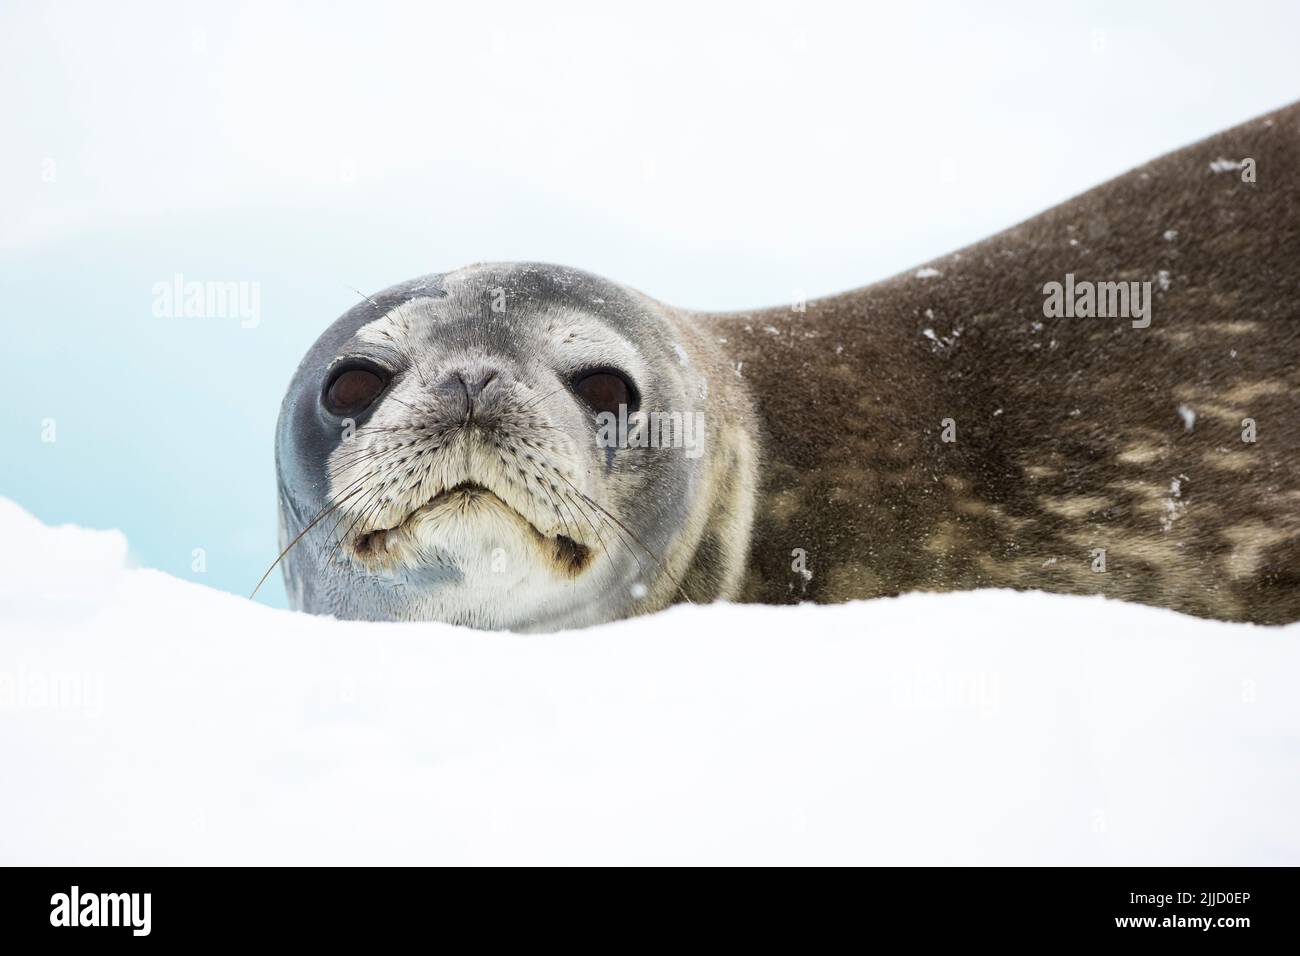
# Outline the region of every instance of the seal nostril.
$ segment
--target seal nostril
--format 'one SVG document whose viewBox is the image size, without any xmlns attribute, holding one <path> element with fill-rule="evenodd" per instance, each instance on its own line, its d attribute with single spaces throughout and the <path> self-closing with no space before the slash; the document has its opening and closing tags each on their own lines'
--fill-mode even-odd
<svg viewBox="0 0 1300 956">
<path fill-rule="evenodd" d="M 446 404 L 446 412 L 451 417 L 459 419 L 467 423 L 475 416 L 476 406 L 491 383 L 499 379 L 499 369 L 488 367 L 472 367 L 459 369 L 445 376 L 435 390 Z"/>
<path fill-rule="evenodd" d="M 471 399 L 479 397 L 489 384 L 497 378 L 497 370 L 488 370 L 470 376 L 467 382 L 465 377 L 461 377 L 462 384 L 465 388 L 467 396 Z"/>
</svg>

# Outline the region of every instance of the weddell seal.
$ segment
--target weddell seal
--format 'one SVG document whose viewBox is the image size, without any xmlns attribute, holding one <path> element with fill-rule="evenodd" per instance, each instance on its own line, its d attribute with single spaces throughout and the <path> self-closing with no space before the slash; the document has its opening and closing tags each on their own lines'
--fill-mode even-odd
<svg viewBox="0 0 1300 956">
<path fill-rule="evenodd" d="M 879 284 L 829 298 L 745 313 L 695 313 L 663 305 L 631 289 L 570 269 L 536 264 L 482 265 L 413 280 L 361 301 L 321 335 L 296 372 L 279 415 L 277 450 L 284 574 L 293 607 L 352 619 L 445 621 L 481 627 L 544 630 L 609 621 L 683 601 L 832 602 L 920 591 L 1002 587 L 1112 596 L 1208 617 L 1273 624 L 1300 620 L 1300 107 L 1294 105 L 1159 159 L 994 237 Z"/>
</svg>

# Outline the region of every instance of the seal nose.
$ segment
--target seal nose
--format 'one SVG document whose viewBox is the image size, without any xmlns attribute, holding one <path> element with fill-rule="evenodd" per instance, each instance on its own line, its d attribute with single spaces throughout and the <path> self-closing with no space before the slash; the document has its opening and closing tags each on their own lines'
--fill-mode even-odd
<svg viewBox="0 0 1300 956">
<path fill-rule="evenodd" d="M 457 373 L 469 401 L 475 401 L 480 397 L 489 384 L 497 378 L 498 371 L 494 369 L 481 368 L 473 371 Z"/>
<path fill-rule="evenodd" d="M 500 369 L 489 365 L 475 365 L 454 370 L 447 374 L 434 389 L 445 403 L 446 411 L 449 417 L 462 420 L 467 423 L 473 419 L 477 408 L 482 406 L 485 394 L 500 375 Z"/>
</svg>

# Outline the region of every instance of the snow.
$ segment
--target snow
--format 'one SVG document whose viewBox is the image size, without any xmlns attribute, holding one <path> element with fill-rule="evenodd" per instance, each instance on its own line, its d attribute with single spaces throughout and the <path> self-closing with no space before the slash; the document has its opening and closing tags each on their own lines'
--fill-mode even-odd
<svg viewBox="0 0 1300 956">
<path fill-rule="evenodd" d="M 1209 168 L 1211 172 L 1218 173 L 1237 171 L 1243 167 L 1243 163 L 1236 160 L 1222 158 L 1218 158 L 1209 164 Z"/>
<path fill-rule="evenodd" d="M 0 670 L 0 744 L 5 770 L 0 863 L 87 865 L 197 863 L 864 863 L 1297 864 L 1300 852 L 1300 700 L 1294 692 L 1300 630 L 1229 625 L 1098 599 L 993 591 L 903 598 L 825 607 L 690 606 L 604 628 L 545 636 L 479 633 L 445 626 L 345 623 L 272 609 L 148 569 L 132 568 L 120 533 L 48 526 L 0 498 Z"/>
<path fill-rule="evenodd" d="M 1167 532 L 1173 528 L 1175 522 L 1183 515 L 1187 507 L 1187 502 L 1182 499 L 1182 483 L 1190 479 L 1185 475 L 1180 475 L 1170 481 L 1169 497 L 1165 501 L 1165 513 L 1162 518 L 1161 523 L 1162 531 Z"/>
</svg>

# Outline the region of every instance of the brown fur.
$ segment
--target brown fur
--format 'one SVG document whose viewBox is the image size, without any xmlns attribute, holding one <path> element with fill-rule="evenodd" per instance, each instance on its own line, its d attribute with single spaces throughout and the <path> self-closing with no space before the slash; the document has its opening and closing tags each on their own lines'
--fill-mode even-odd
<svg viewBox="0 0 1300 956">
<path fill-rule="evenodd" d="M 1279 623 L 1300 619 L 1300 105 L 1295 105 L 1163 157 L 990 239 L 930 263 L 940 276 L 905 275 L 832 298 L 765 311 L 700 317 L 740 368 L 764 423 L 761 495 L 742 598 L 757 602 L 838 601 L 925 590 L 1007 587 L 1108 595 L 1209 617 Z M 1150 329 L 1132 328 L 1127 318 L 1045 318 L 1043 285 L 1070 273 L 1081 281 L 1151 280 L 1154 297 Z M 1217 160 L 1256 159 L 1257 183 L 1209 167 Z M 793 549 L 805 549 L 810 577 L 793 569 Z M 1257 443 L 1242 442 L 1242 418 L 1257 422 Z M 944 418 L 955 419 L 957 442 L 940 441 Z M 1106 571 L 1093 571 L 1093 549 L 1106 549 Z M 1189 432 L 1178 406 L 1197 414 Z"/>
</svg>

